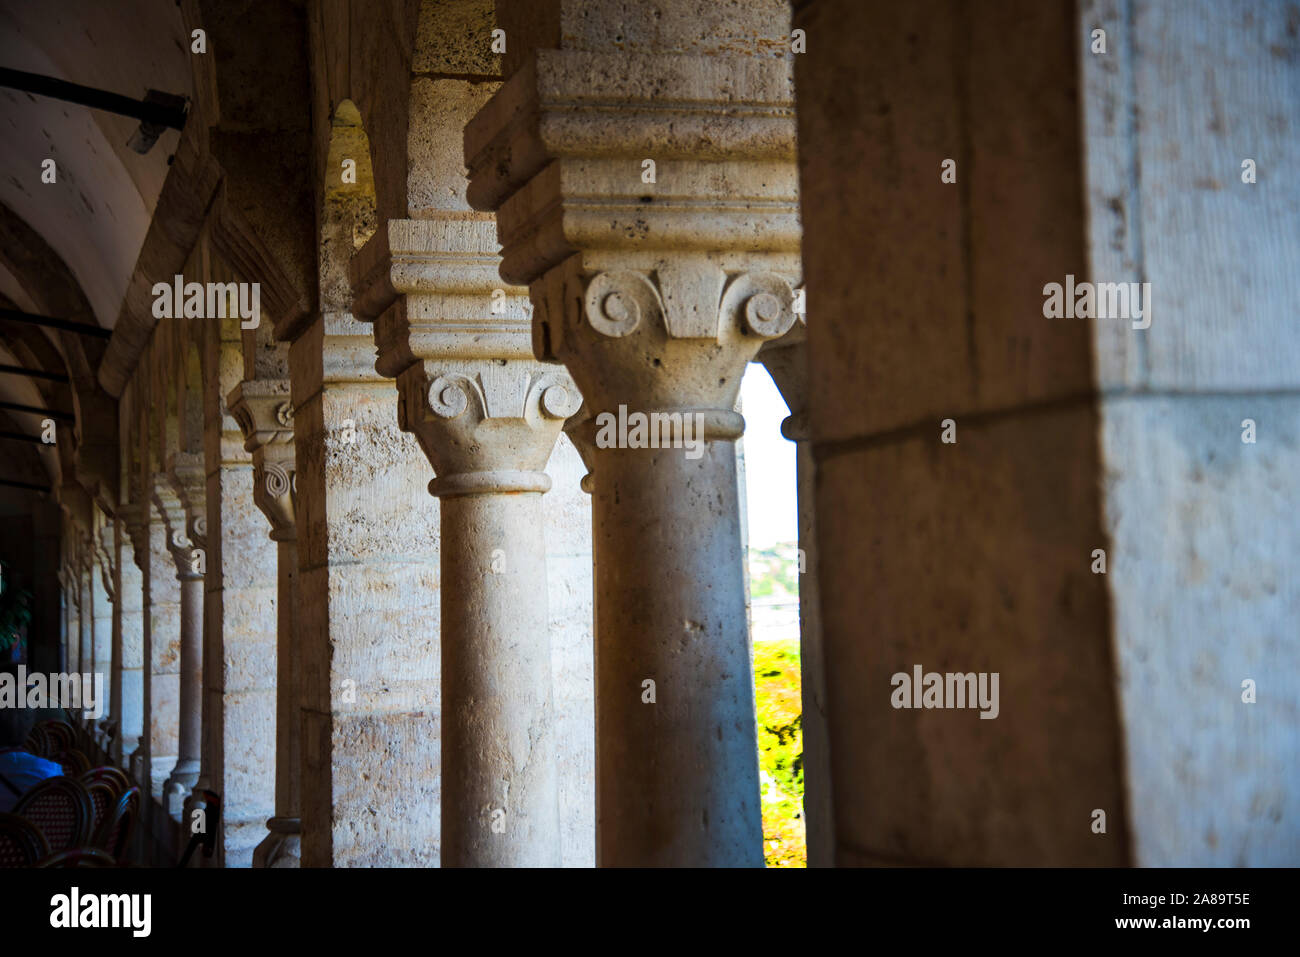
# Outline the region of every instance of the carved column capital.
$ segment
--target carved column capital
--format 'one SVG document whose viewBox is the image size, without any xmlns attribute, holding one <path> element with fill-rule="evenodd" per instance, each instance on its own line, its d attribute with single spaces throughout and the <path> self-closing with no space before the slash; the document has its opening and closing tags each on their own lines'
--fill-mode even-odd
<svg viewBox="0 0 1300 957">
<path fill-rule="evenodd" d="M 189 536 L 188 519 L 184 505 L 173 487 L 170 476 L 164 472 L 158 472 L 153 474 L 152 487 L 152 502 L 166 531 L 166 547 L 175 564 L 178 579 L 183 581 L 192 578 L 199 578 L 198 565 L 194 560 L 195 543 Z"/>
<path fill-rule="evenodd" d="M 744 421 L 734 410 L 745 366 L 765 342 L 784 337 L 796 324 L 795 291 L 802 281 L 792 72 L 789 58 L 542 50 L 501 88 L 465 129 L 470 202 L 476 209 L 496 210 L 504 279 L 529 284 L 533 303 L 533 352 L 540 359 L 568 366 L 593 416 L 625 405 L 643 414 L 701 413 L 707 439 L 737 438 Z M 619 102 L 618 111 L 595 109 L 596 102 Z"/>
<path fill-rule="evenodd" d="M 204 455 L 200 453 L 175 452 L 168 459 L 168 478 L 185 514 L 186 535 L 190 542 L 197 547 L 206 548 L 207 523 L 206 500 L 207 481 Z"/>
<path fill-rule="evenodd" d="M 128 537 L 131 541 L 133 562 L 142 572 L 144 568 L 143 557 L 148 548 L 148 528 L 149 518 L 147 508 L 137 503 L 133 503 L 120 506 L 118 514 L 122 521 Z"/>
<path fill-rule="evenodd" d="M 430 493 L 440 496 L 488 492 L 547 491 L 551 482 L 543 471 L 564 422 L 581 404 L 581 395 L 564 369 L 535 361 L 530 343 L 530 306 L 527 289 L 502 283 L 491 218 L 456 219 L 392 220 L 370 241 L 353 262 L 354 311 L 375 324 L 379 371 L 398 378 L 400 428 L 415 435 L 438 476 L 430 485 Z"/>
<path fill-rule="evenodd" d="M 116 602 L 116 592 L 114 585 L 116 566 L 113 550 L 103 540 L 102 536 L 96 540 L 95 548 L 98 558 L 102 584 L 109 601 Z M 113 526 L 105 526 L 106 531 Z"/>
<path fill-rule="evenodd" d="M 399 425 L 416 436 L 438 475 L 430 484 L 431 495 L 449 495 L 479 492 L 548 491 L 551 482 L 543 471 L 565 420 L 579 408 L 582 399 L 564 370 L 529 361 L 462 360 L 458 361 L 426 361 L 405 371 L 399 379 Z"/>
<path fill-rule="evenodd" d="M 561 360 L 571 369 L 593 416 L 627 405 L 645 414 L 699 413 L 708 439 L 735 439 L 743 432 L 743 419 L 734 410 L 745 367 L 765 342 L 785 336 L 798 321 L 794 311 L 796 275 L 765 271 L 728 271 L 704 257 L 676 256 L 662 258 L 654 268 L 584 271 L 577 256 L 533 284 L 539 307 L 535 319 L 536 346 L 546 358 Z"/>
<path fill-rule="evenodd" d="M 227 404 L 245 436 L 245 450 L 252 454 L 254 467 L 254 501 L 273 527 L 269 537 L 277 541 L 291 541 L 296 535 L 296 468 L 293 421 L 294 413 L 287 380 L 248 380 L 239 384 L 227 397 Z"/>
</svg>

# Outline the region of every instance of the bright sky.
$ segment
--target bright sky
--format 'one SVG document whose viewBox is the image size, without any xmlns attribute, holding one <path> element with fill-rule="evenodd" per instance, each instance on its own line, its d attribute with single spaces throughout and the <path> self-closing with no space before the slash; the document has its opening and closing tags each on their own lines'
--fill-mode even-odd
<svg viewBox="0 0 1300 957">
<path fill-rule="evenodd" d="M 797 542 L 797 495 L 795 445 L 780 434 L 780 424 L 790 414 L 787 407 L 766 369 L 760 364 L 751 362 L 742 381 L 741 396 L 746 428 L 743 441 L 746 469 L 746 484 L 750 548 L 764 548 L 780 542 Z"/>
</svg>

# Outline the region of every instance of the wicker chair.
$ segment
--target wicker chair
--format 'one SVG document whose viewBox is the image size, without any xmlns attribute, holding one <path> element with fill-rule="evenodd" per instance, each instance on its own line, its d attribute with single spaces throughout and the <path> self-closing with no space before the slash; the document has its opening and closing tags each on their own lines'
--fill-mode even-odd
<svg viewBox="0 0 1300 957">
<path fill-rule="evenodd" d="M 106 851 L 116 861 L 123 866 L 127 863 L 126 858 L 135 824 L 140 812 L 140 792 L 138 787 L 131 786 L 121 795 L 90 843 Z"/>
<path fill-rule="evenodd" d="M 38 862 L 36 866 L 43 868 L 87 868 L 116 867 L 117 863 L 111 855 L 100 849 L 89 847 L 80 847 L 63 851 L 46 857 Z"/>
<path fill-rule="evenodd" d="M 27 819 L 16 814 L 0 813 L 0 868 L 30 867 L 49 855 L 49 847 L 41 832 Z"/>
<path fill-rule="evenodd" d="M 32 754 L 44 757 L 51 751 L 52 743 L 43 727 L 36 725 L 31 728 L 25 738 L 22 749 Z"/>
<path fill-rule="evenodd" d="M 79 778 L 91 769 L 89 759 L 78 749 L 72 748 L 63 751 L 53 758 L 63 768 L 65 775 L 75 778 Z"/>
<path fill-rule="evenodd" d="M 84 786 L 90 796 L 94 813 L 91 831 L 92 841 L 98 834 L 109 814 L 116 806 L 120 793 L 110 784 L 106 781 L 98 781 Z"/>
<path fill-rule="evenodd" d="M 83 773 L 80 777 L 81 782 L 88 786 L 97 783 L 105 783 L 111 787 L 115 799 L 131 787 L 131 781 L 125 772 L 118 768 L 108 765 L 98 766 Z"/>
<path fill-rule="evenodd" d="M 53 719 L 40 722 L 37 726 L 43 730 L 52 747 L 52 753 L 67 751 L 74 749 L 76 744 L 76 732 L 72 726 L 66 722 Z"/>
<path fill-rule="evenodd" d="M 26 818 L 41 831 L 52 853 L 89 844 L 94 816 L 94 809 L 91 798 L 85 786 L 75 779 L 61 776 L 47 779 L 34 787 L 21 797 L 12 812 Z"/>
</svg>

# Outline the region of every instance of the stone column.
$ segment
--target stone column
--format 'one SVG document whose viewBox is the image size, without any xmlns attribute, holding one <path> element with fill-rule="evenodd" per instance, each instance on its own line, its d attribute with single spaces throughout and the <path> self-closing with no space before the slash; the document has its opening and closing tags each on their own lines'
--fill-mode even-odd
<svg viewBox="0 0 1300 957">
<path fill-rule="evenodd" d="M 276 552 L 265 536 L 265 519 L 254 505 L 254 469 L 238 424 L 227 407 L 227 396 L 241 380 L 244 368 L 241 330 L 237 319 L 205 324 L 198 331 L 203 372 L 207 526 L 204 619 L 204 691 L 202 768 L 190 810 L 200 810 L 205 788 L 221 794 L 221 820 L 217 854 L 201 863 L 219 867 L 250 867 L 255 848 L 265 835 L 265 820 L 274 814 L 276 707 Z M 209 281 L 247 281 L 214 252 L 204 274 Z"/>
<path fill-rule="evenodd" d="M 61 624 L 59 560 L 60 538 L 60 511 L 56 502 L 51 499 L 34 504 L 33 511 L 35 542 L 35 565 L 33 587 L 33 615 L 29 634 L 61 637 Z M 64 670 L 60 661 L 61 650 L 57 642 L 46 640 L 29 645 L 29 670 L 51 673 Z"/>
<path fill-rule="evenodd" d="M 77 671 L 80 642 L 77 614 L 78 598 L 71 555 L 69 553 L 61 570 L 61 580 L 63 599 L 63 670 L 70 673 Z M 69 550 L 65 542 L 65 553 Z"/>
<path fill-rule="evenodd" d="M 552 486 L 545 468 L 565 419 L 577 410 L 581 398 L 563 370 L 532 359 L 524 289 L 504 290 L 497 274 L 492 221 L 459 219 L 391 220 L 356 260 L 356 272 L 362 279 L 353 311 L 378 319 L 379 370 L 398 375 L 400 425 L 415 435 L 437 474 L 428 490 L 441 501 L 442 636 L 442 866 L 557 866 L 560 861 L 560 832 L 542 495 Z"/>
<path fill-rule="evenodd" d="M 95 696 L 94 706 L 99 715 L 96 721 L 96 739 L 101 747 L 109 743 L 103 736 L 117 719 L 117 713 L 111 710 L 111 690 L 117 665 L 113 626 L 115 616 L 113 583 L 114 573 L 103 540 L 104 533 L 112 534 L 112 526 L 105 525 L 96 534 L 93 544 L 95 574 L 92 581 L 94 649 L 92 673 L 98 677 L 91 687 Z"/>
<path fill-rule="evenodd" d="M 180 663 L 178 759 L 166 783 L 166 799 L 169 813 L 179 817 L 184 802 L 197 782 L 201 764 L 204 587 L 206 563 L 206 479 L 202 454 L 177 452 L 171 455 L 168 476 L 179 510 L 168 516 L 171 524 L 170 549 L 180 584 Z"/>
<path fill-rule="evenodd" d="M 68 583 L 67 568 L 61 557 L 60 563 L 57 574 L 59 589 L 60 604 L 59 627 L 59 658 L 57 671 L 68 671 L 70 661 L 68 642 L 70 631 L 69 616 L 71 605 L 71 601 L 68 592 Z M 59 548 L 62 552 L 62 541 Z"/>
<path fill-rule="evenodd" d="M 118 599 L 116 613 L 120 618 L 121 666 L 120 671 L 121 701 L 118 739 L 115 743 L 114 756 L 119 766 L 128 767 L 131 757 L 141 743 L 144 708 L 143 693 L 143 580 L 141 555 L 147 532 L 141 505 L 129 504 L 121 507 L 119 511 L 117 538 L 118 553 L 116 594 Z"/>
<path fill-rule="evenodd" d="M 78 673 L 89 675 L 93 673 L 95 656 L 94 633 L 95 606 L 93 592 L 94 572 L 94 560 L 91 535 L 82 532 L 78 538 L 76 578 L 79 600 L 79 642 Z M 91 721 L 82 707 L 76 712 L 78 719 L 84 723 Z"/>
<path fill-rule="evenodd" d="M 183 511 L 163 473 L 153 473 L 151 485 L 150 519 L 148 523 L 147 560 L 144 570 L 144 669 L 144 731 L 141 743 L 142 758 L 138 780 L 143 788 L 148 783 L 155 798 L 161 800 L 166 777 L 174 767 L 178 750 L 180 666 L 181 596 L 173 550 L 173 534 L 178 531 L 183 535 Z"/>
<path fill-rule="evenodd" d="M 253 380 L 241 383 L 226 400 L 245 437 L 245 450 L 252 454 L 254 470 L 254 501 L 271 524 L 270 538 L 277 543 L 277 602 L 275 789 L 275 816 L 267 821 L 268 834 L 253 851 L 253 867 L 295 868 L 301 863 L 300 752 L 301 717 L 297 677 L 299 650 L 295 626 L 297 599 L 296 468 L 292 410 L 288 381 Z"/>
<path fill-rule="evenodd" d="M 374 371 L 371 330 L 347 313 L 327 312 L 290 345 L 297 480 L 299 630 L 303 640 L 300 672 L 302 865 L 307 866 L 436 866 L 439 860 L 438 607 L 437 510 L 425 492 L 428 468 L 415 441 L 397 429 L 392 384 Z"/>
<path fill-rule="evenodd" d="M 528 50 L 530 12 L 521 4 L 501 4 L 497 15 L 522 66 L 465 130 L 471 206 L 496 211 L 504 280 L 531 286 L 535 354 L 567 365 L 591 413 L 594 549 L 601 559 L 596 571 L 597 852 L 599 865 L 763 865 L 754 710 L 734 441 L 743 433 L 743 418 L 734 411 L 745 366 L 765 341 L 784 335 L 794 323 L 793 290 L 800 276 L 792 85 L 784 4 L 756 4 L 698 36 L 698 15 L 641 26 L 570 0 L 543 3 L 564 24 L 562 49 Z M 605 52 L 629 42 L 639 53 Z"/>
</svg>

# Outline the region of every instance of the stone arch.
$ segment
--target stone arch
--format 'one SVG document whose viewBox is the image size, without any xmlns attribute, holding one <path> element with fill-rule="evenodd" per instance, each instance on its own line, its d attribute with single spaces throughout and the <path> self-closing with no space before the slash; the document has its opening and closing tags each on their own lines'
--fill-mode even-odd
<svg viewBox="0 0 1300 957">
<path fill-rule="evenodd" d="M 373 235 L 378 225 L 375 175 L 371 155 L 371 145 L 359 110 L 353 101 L 346 99 L 339 104 L 333 115 L 323 177 L 320 215 L 319 258 L 320 300 L 322 312 L 351 312 L 352 288 L 348 273 L 352 257 Z M 344 181 L 343 162 L 350 159 L 355 165 L 355 182 Z"/>
</svg>

